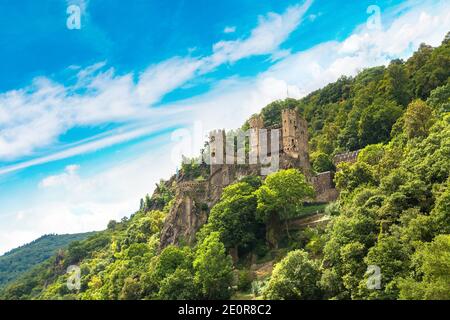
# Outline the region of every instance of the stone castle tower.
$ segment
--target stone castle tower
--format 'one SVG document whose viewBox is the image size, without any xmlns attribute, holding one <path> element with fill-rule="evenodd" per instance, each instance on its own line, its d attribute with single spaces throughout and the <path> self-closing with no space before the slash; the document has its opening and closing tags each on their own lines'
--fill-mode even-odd
<svg viewBox="0 0 450 320">
<path fill-rule="evenodd" d="M 225 150 L 226 146 L 225 144 L 226 140 L 226 135 L 225 130 L 215 130 L 210 133 L 209 137 L 210 149 L 210 171 L 211 175 L 220 170 L 225 162 Z"/>
<path fill-rule="evenodd" d="M 257 157 L 259 153 L 260 147 L 260 143 L 259 130 L 264 128 L 264 122 L 262 116 L 258 115 L 253 115 L 249 120 L 250 131 L 251 131 L 249 143 L 250 145 L 250 152 L 255 152 L 255 157 Z"/>
<path fill-rule="evenodd" d="M 305 170 L 305 174 L 312 172 L 312 171 L 309 159 L 309 154 L 308 139 L 309 141 L 307 122 L 305 119 L 301 118 L 296 110 L 286 109 L 282 111 L 282 138 L 283 152 L 287 155 L 298 160 L 299 166 Z"/>
</svg>

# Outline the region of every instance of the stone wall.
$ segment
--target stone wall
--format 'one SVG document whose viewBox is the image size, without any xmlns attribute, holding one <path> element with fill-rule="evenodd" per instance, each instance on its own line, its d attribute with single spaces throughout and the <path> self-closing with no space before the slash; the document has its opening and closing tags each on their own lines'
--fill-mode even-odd
<svg viewBox="0 0 450 320">
<path fill-rule="evenodd" d="M 311 177 L 311 183 L 314 187 L 316 194 L 315 202 L 329 202 L 334 201 L 338 198 L 338 193 L 335 188 L 333 180 L 334 178 L 334 173 L 330 171 L 320 173 L 315 176 Z"/>
<path fill-rule="evenodd" d="M 333 159 L 333 162 L 336 167 L 339 163 L 346 162 L 352 163 L 356 162 L 358 154 L 359 154 L 360 150 L 356 150 L 358 151 L 353 151 L 340 154 L 336 155 Z"/>
</svg>

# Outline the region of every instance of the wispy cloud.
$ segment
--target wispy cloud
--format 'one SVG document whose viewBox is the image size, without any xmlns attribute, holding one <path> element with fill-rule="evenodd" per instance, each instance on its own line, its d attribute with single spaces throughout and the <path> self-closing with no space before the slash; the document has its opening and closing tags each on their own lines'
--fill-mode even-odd
<svg viewBox="0 0 450 320">
<path fill-rule="evenodd" d="M 236 31 L 236 26 L 228 26 L 226 27 L 225 27 L 223 32 L 226 34 L 233 33 Z"/>
<path fill-rule="evenodd" d="M 213 46 L 214 54 L 207 58 L 207 67 L 213 67 L 225 63 L 232 63 L 249 56 L 275 54 L 279 51 L 279 47 L 300 24 L 303 16 L 312 4 L 312 0 L 308 0 L 303 4 L 289 7 L 283 14 L 269 13 L 265 16 L 260 16 L 258 26 L 252 30 L 249 36 L 242 39 L 226 41 L 220 41 Z"/>
<path fill-rule="evenodd" d="M 65 171 L 64 173 L 58 175 L 50 176 L 45 178 L 39 183 L 39 187 L 43 188 L 62 187 L 66 187 L 71 185 L 73 181 L 73 179 L 79 180 L 79 175 L 78 177 L 77 172 L 80 168 L 81 167 L 78 165 L 68 165 L 70 166 L 66 166 Z"/>
<path fill-rule="evenodd" d="M 158 123 L 160 124 L 147 125 L 133 129 L 128 129 L 121 133 L 122 130 L 115 130 L 105 135 L 105 134 L 76 143 L 72 146 L 70 146 L 61 151 L 52 153 L 46 156 L 38 157 L 12 165 L 0 168 L 0 175 L 24 169 L 41 164 L 69 158 L 82 154 L 98 150 L 135 139 L 143 136 L 153 134 L 166 128 L 170 128 L 170 123 Z"/>
</svg>

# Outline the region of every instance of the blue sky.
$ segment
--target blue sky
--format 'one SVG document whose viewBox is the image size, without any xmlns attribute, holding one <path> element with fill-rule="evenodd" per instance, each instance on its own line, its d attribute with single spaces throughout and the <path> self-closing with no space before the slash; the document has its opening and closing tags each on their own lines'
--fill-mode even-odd
<svg viewBox="0 0 450 320">
<path fill-rule="evenodd" d="M 137 0 L 127 2 L 115 0 L 24 0 L 19 2 L 6 0 L 0 4 L 0 253 L 32 240 L 44 233 L 69 233 L 102 229 L 110 219 L 118 219 L 135 211 L 141 196 L 151 192 L 159 178 L 167 178 L 176 169 L 180 154 L 196 154 L 208 129 L 237 127 L 249 116 L 273 100 L 286 97 L 286 92 L 298 98 L 336 79 L 343 74 L 352 75 L 363 68 L 387 63 L 392 58 L 406 58 L 423 42 L 437 46 L 450 28 L 449 1 L 427 1 L 249 0 L 214 1 L 204 0 L 175 1 Z M 81 30 L 69 30 L 66 25 L 69 5 L 78 5 L 81 10 Z M 375 18 L 373 8 L 380 10 L 380 23 Z"/>
</svg>

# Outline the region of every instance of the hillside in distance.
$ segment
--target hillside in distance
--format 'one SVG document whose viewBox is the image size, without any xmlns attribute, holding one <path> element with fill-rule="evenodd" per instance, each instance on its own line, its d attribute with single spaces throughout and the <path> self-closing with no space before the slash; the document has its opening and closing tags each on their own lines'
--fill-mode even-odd
<svg viewBox="0 0 450 320">
<path fill-rule="evenodd" d="M 45 235 L 29 243 L 14 249 L 0 256 L 0 287 L 4 286 L 8 283 L 14 280 L 34 267 L 52 256 L 59 250 L 64 248 L 73 241 L 80 241 L 85 239 L 94 233 L 91 232 L 87 233 L 71 234 L 59 235 L 53 234 Z"/>
</svg>

